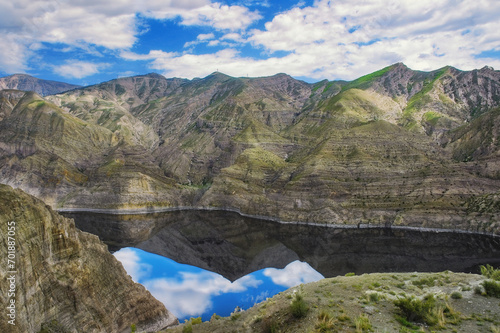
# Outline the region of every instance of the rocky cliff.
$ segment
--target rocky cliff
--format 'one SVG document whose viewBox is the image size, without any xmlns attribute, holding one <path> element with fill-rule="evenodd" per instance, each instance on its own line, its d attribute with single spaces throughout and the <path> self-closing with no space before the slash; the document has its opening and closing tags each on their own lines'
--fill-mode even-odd
<svg viewBox="0 0 500 333">
<path fill-rule="evenodd" d="M 35 94 L 3 91 L 0 104 L 0 181 L 39 197 L 56 208 L 152 208 L 185 206 L 231 208 L 253 215 L 263 215 L 289 221 L 297 220 L 322 223 L 396 225 L 454 228 L 499 233 L 498 200 L 500 188 L 499 143 L 500 72 L 488 67 L 466 72 L 449 67 L 430 72 L 413 71 L 403 64 L 396 64 L 350 82 L 325 80 L 314 84 L 305 83 L 284 74 L 261 78 L 235 78 L 216 72 L 200 80 L 167 79 L 157 74 L 151 74 L 119 79 L 43 98 Z"/>
<path fill-rule="evenodd" d="M 33 91 L 43 96 L 45 96 L 64 92 L 73 89 L 80 87 L 81 86 L 70 84 L 63 82 L 39 79 L 26 74 L 15 74 L 0 78 L 0 89 L 13 89 L 25 91 Z"/>
<path fill-rule="evenodd" d="M 154 331 L 175 323 L 177 319 L 142 286 L 133 282 L 121 265 L 108 251 L 107 247 L 95 236 L 77 230 L 72 220 L 60 216 L 42 202 L 22 192 L 0 184 L 0 225 L 2 229 L 0 236 L 0 253 L 4 259 L 0 268 L 0 282 L 2 286 L 0 302 L 5 317 L 0 322 L 0 332 L 39 332 L 43 324 L 58 328 L 60 332 L 128 332 L 132 324 L 136 324 L 139 331 Z M 6 310 L 13 300 L 15 305 L 14 318 L 15 326 L 8 323 Z"/>
</svg>

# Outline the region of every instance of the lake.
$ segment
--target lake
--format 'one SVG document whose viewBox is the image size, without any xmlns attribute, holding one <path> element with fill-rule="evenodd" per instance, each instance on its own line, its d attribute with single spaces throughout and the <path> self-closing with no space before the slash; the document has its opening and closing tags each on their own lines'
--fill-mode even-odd
<svg viewBox="0 0 500 333">
<path fill-rule="evenodd" d="M 122 263 L 134 280 L 145 285 L 147 289 L 181 320 L 193 316 L 201 316 L 207 321 L 213 313 L 226 317 L 238 306 L 246 308 L 292 286 L 352 272 L 358 274 L 374 272 L 434 272 L 448 270 L 460 272 L 478 272 L 478 266 L 482 264 L 500 265 L 500 236 L 448 230 L 439 230 L 392 227 L 346 226 L 330 226 L 301 223 L 282 223 L 266 219 L 244 216 L 236 212 L 218 210 L 180 210 L 143 214 L 92 212 L 60 212 L 65 216 L 74 218 L 78 228 L 99 236 Z"/>
</svg>

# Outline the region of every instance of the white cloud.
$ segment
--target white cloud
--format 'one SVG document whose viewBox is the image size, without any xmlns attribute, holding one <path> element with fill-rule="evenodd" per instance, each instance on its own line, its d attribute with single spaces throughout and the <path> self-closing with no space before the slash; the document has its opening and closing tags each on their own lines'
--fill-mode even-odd
<svg viewBox="0 0 500 333">
<path fill-rule="evenodd" d="M 39 45 L 43 42 L 48 43 L 59 43 L 78 48 L 87 53 L 97 55 L 94 45 L 111 50 L 130 49 L 139 39 L 141 20 L 137 20 L 137 14 L 157 19 L 181 18 L 181 23 L 187 25 L 204 25 L 223 30 L 234 30 L 243 29 L 261 17 L 258 13 L 249 11 L 245 6 L 229 6 L 207 0 L 146 0 L 138 2 L 134 0 L 108 1 L 84 0 L 67 1 L 48 0 L 0 1 L 0 32 L 3 55 L 0 61 L 0 69 L 7 72 L 24 71 L 28 69 L 28 62 L 35 53 L 26 51 L 35 49 L 30 45 Z M 72 77 L 79 77 L 86 72 L 83 68 L 80 72 Z"/>
<path fill-rule="evenodd" d="M 284 269 L 267 268 L 263 272 L 264 276 L 270 277 L 275 284 L 284 286 L 290 288 L 298 285 L 303 283 L 307 283 L 317 281 L 324 278 L 321 274 L 316 271 L 307 263 L 298 261 L 294 261 L 286 266 Z"/>
<path fill-rule="evenodd" d="M 114 253 L 115 258 L 119 260 L 122 264 L 127 272 L 132 278 L 136 282 L 140 281 L 141 279 L 149 277 L 152 269 L 151 265 L 143 263 L 140 258 L 134 250 L 130 248 L 124 248 Z"/>
<path fill-rule="evenodd" d="M 181 15 L 183 24 L 188 25 L 204 25 L 211 26 L 217 29 L 224 30 L 226 29 L 231 30 L 240 30 L 246 28 L 255 21 L 261 18 L 260 13 L 248 11 L 248 8 L 241 6 L 233 6 L 223 5 L 219 3 L 214 3 L 185 12 Z"/>
<path fill-rule="evenodd" d="M 89 76 L 97 73 L 101 70 L 105 68 L 110 66 L 110 64 L 104 63 L 95 63 L 84 61 L 73 60 L 69 60 L 64 64 L 58 66 L 54 66 L 53 69 L 54 73 L 58 73 L 57 74 L 67 78 L 81 78 Z"/>
<path fill-rule="evenodd" d="M 499 46 L 498 28 L 500 27 L 497 18 L 500 13 L 500 2 L 465 0 L 387 2 L 382 0 L 354 1 L 343 0 L 333 1 L 319 0 L 313 7 L 295 8 L 277 15 L 271 22 L 265 23 L 266 30 L 253 30 L 249 40 L 255 45 L 261 46 L 270 52 L 281 51 L 291 51 L 300 58 L 314 59 L 314 63 L 324 65 L 319 72 L 313 67 L 309 67 L 309 73 L 304 73 L 293 66 L 291 71 L 285 71 L 293 75 L 304 75 L 315 78 L 341 78 L 352 79 L 401 60 L 414 69 L 431 70 L 447 65 L 468 69 L 483 67 L 487 62 L 495 66 L 500 65 L 500 61 L 496 59 L 475 59 L 476 54 Z M 465 29 L 471 29 L 471 34 L 461 34 Z M 283 63 L 289 65 L 289 60 L 285 56 Z"/>
<path fill-rule="evenodd" d="M 2 51 L 2 55 L 0 58 L 0 70 L 9 73 L 22 73 L 28 70 L 27 62 L 29 57 L 32 55 L 34 50 L 30 49 L 15 36 L 11 34 L 7 34 L 3 35 L 0 34 L 0 48 Z"/>
<path fill-rule="evenodd" d="M 432 70 L 449 65 L 465 70 L 482 67 L 486 64 L 500 68 L 500 58 L 476 58 L 481 52 L 500 48 L 499 28 L 500 2 L 493 4 L 483 0 L 441 1 L 388 2 L 380 0 L 355 1 L 341 0 L 335 1 L 319 0 L 312 6 L 300 8 L 296 7 L 276 15 L 272 21 L 266 23 L 264 31 L 255 29 L 246 34 L 231 32 L 209 42 L 209 46 L 226 46 L 226 50 L 204 54 L 178 54 L 156 50 L 149 53 L 152 68 L 168 76 L 177 76 L 190 78 L 204 76 L 218 70 L 232 76 L 267 76 L 280 72 L 317 79 L 353 79 L 397 62 L 403 62 L 415 70 Z M 254 47 L 263 49 L 263 57 L 259 59 L 241 56 L 237 46 L 249 41 Z M 239 44 L 227 44 L 223 41 L 233 41 Z"/>
<path fill-rule="evenodd" d="M 262 283 L 262 281 L 257 280 L 252 276 L 245 276 L 231 283 L 230 281 L 217 274 L 209 272 L 193 273 L 181 272 L 181 280 L 163 278 L 150 280 L 143 283 L 147 289 L 171 311 L 176 317 L 196 316 L 200 315 L 211 309 L 212 305 L 211 297 L 222 294 L 222 293 L 237 292 L 242 292 L 251 287 L 256 287 Z"/>
</svg>

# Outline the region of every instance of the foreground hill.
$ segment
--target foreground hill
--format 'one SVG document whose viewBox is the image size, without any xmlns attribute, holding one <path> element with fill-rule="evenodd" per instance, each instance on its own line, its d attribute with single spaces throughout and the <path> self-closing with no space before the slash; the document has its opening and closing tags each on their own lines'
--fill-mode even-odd
<svg viewBox="0 0 500 333">
<path fill-rule="evenodd" d="M 341 276 L 299 286 L 290 289 L 264 301 L 245 311 L 233 313 L 230 317 L 224 318 L 213 315 L 210 322 L 200 323 L 193 319 L 181 326 L 169 329 L 165 332 L 291 332 L 307 332 L 434 332 L 496 332 L 500 330 L 499 294 L 493 294 L 491 289 L 485 290 L 484 284 L 500 286 L 500 282 L 489 280 L 482 276 L 471 274 L 447 272 L 438 273 L 380 273 L 357 276 Z M 302 301 L 297 301 L 297 295 L 302 297 Z"/>
<path fill-rule="evenodd" d="M 42 202 L 22 192 L 0 184 L 0 224 L 3 230 L 0 234 L 1 253 L 6 262 L 0 268 L 0 279 L 3 291 L 0 301 L 5 317 L 0 323 L 0 332 L 36 333 L 45 327 L 41 332 L 121 332 L 129 330 L 131 324 L 136 324 L 140 331 L 154 331 L 176 323 L 176 318 L 142 286 L 133 282 L 119 262 L 108 251 L 107 247 L 95 236 L 82 232 L 75 228 L 73 220 L 67 219 L 54 212 Z M 13 311 L 5 310 L 15 304 Z M 15 315 L 7 319 L 7 314 Z"/>
<path fill-rule="evenodd" d="M 200 80 L 170 79 L 154 74 L 119 79 L 45 98 L 35 94 L 3 90 L 0 102 L 0 181 L 38 196 L 56 208 L 153 208 L 187 206 L 232 208 L 251 215 L 263 215 L 287 221 L 302 221 L 343 224 L 405 225 L 463 229 L 499 233 L 500 156 L 499 141 L 500 72 L 487 68 L 466 72 L 449 67 L 430 72 L 413 71 L 402 64 L 396 64 L 351 82 L 337 81 L 308 84 L 284 74 L 261 78 L 233 78 L 217 72 Z"/>
<path fill-rule="evenodd" d="M 80 87 L 81 86 L 66 83 L 62 82 L 39 79 L 35 77 L 25 74 L 16 74 L 0 78 L 0 89 L 13 89 L 25 91 L 33 91 L 41 95 L 41 96 L 45 96 L 64 92 L 73 89 Z"/>
</svg>

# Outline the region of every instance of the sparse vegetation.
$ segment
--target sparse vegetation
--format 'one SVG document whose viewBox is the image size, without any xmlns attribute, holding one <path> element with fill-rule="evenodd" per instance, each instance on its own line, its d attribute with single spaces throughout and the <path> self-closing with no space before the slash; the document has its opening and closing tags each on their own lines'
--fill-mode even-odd
<svg viewBox="0 0 500 333">
<path fill-rule="evenodd" d="M 500 281 L 500 269 L 496 269 L 492 266 L 488 264 L 485 266 L 480 266 L 481 274 L 486 277 L 493 280 Z"/>
<path fill-rule="evenodd" d="M 482 285 L 484 287 L 485 293 L 488 296 L 497 297 L 495 298 L 500 298 L 500 282 L 487 280 L 483 282 Z"/>
<path fill-rule="evenodd" d="M 305 317 L 309 309 L 309 308 L 307 304 L 304 300 L 302 295 L 298 293 L 295 296 L 295 297 L 290 306 L 291 314 L 292 312 L 293 317 L 297 318 L 301 318 Z"/>
<path fill-rule="evenodd" d="M 436 306 L 436 301 L 433 295 L 426 295 L 423 299 L 419 299 L 411 296 L 406 296 L 398 299 L 394 301 L 394 305 L 398 308 L 401 315 L 408 321 L 413 322 L 425 323 L 429 325 L 434 325 L 437 323 L 437 319 L 436 315 L 434 311 Z"/>
<path fill-rule="evenodd" d="M 355 321 L 356 333 L 359 333 L 368 332 L 372 330 L 372 326 L 368 317 L 364 314 L 361 314 Z"/>
<path fill-rule="evenodd" d="M 334 330 L 336 321 L 328 312 L 324 311 L 322 311 L 318 316 L 318 320 L 315 326 L 315 332 L 322 333 L 332 332 Z"/>
</svg>

